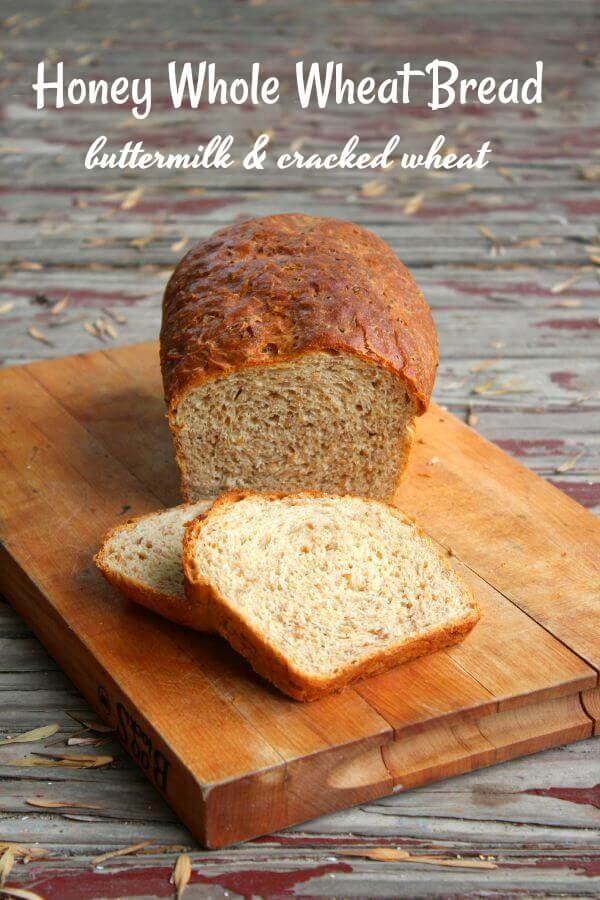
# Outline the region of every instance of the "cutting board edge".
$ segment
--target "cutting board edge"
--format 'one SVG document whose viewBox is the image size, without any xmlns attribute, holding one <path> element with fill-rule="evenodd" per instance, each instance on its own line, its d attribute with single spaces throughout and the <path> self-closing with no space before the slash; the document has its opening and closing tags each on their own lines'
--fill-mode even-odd
<svg viewBox="0 0 600 900">
<path fill-rule="evenodd" d="M 211 791 L 207 808 L 206 847 L 219 849 L 294 825 L 298 825 L 320 814 L 333 812 L 350 806 L 419 787 L 515 758 L 588 738 L 594 734 L 594 723 L 585 710 L 580 692 L 571 695 L 554 698 L 514 710 L 486 713 L 478 718 L 451 725 L 446 722 L 434 723 L 416 734 L 400 735 L 392 742 L 366 749 L 362 755 L 349 762 L 355 768 L 385 772 L 387 778 L 364 784 L 359 789 L 329 793 L 321 808 L 313 807 L 310 817 L 294 815 L 288 808 L 271 817 L 259 831 L 232 831 L 231 818 L 224 822 L 220 814 L 225 808 L 229 813 L 240 800 L 240 782 L 231 782 Z M 245 810 L 253 798 L 246 793 L 240 806 Z M 412 754 L 419 760 L 412 767 L 406 764 L 406 758 Z M 427 757 L 429 745 L 438 759 L 434 764 Z M 387 791 L 380 790 L 380 785 L 387 780 L 389 787 Z M 260 795 L 265 788 L 254 785 Z"/>
</svg>

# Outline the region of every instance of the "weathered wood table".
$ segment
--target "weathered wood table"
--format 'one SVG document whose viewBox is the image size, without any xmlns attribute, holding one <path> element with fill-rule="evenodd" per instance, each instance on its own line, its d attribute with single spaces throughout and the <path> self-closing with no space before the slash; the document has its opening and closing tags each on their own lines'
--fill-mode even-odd
<svg viewBox="0 0 600 900">
<path fill-rule="evenodd" d="M 600 319 L 596 217 L 600 210 L 596 58 L 598 31 L 593 2 L 501 4 L 303 2 L 188 3 L 4 0 L 4 136 L 1 143 L 0 362 L 7 365 L 152 338 L 158 331 L 161 291 L 171 266 L 195 239 L 239 217 L 293 210 L 349 217 L 384 236 L 413 271 L 433 309 L 440 333 L 442 358 L 435 398 L 588 508 L 600 509 Z M 169 877 L 180 848 L 189 848 L 194 870 L 185 896 L 278 896 L 593 895 L 599 891 L 600 746 L 588 740 L 343 812 L 230 850 L 208 853 L 199 848 L 109 735 L 95 734 L 96 743 L 70 746 L 115 757 L 115 764 L 97 769 L 9 766 L 20 745 L 0 747 L 0 840 L 32 848 L 30 862 L 17 861 L 6 882 L 49 898 L 170 897 Z M 216 133 L 231 133 L 244 151 L 266 129 L 276 150 L 335 151 L 355 132 L 373 153 L 396 131 L 405 150 L 424 151 L 439 133 L 463 153 L 492 140 L 492 163 L 484 170 L 439 174 L 393 168 L 387 173 L 246 171 L 84 170 L 82 159 L 92 139 L 104 133 L 115 150 L 127 140 L 143 140 L 149 150 L 189 152 Z M 408 107 L 350 106 L 300 110 L 292 87 L 296 60 L 343 61 L 350 75 L 390 76 L 407 59 L 421 67 L 436 56 L 457 62 L 465 76 L 530 77 L 536 59 L 545 60 L 544 106 L 459 106 L 431 115 L 422 89 Z M 90 721 L 85 703 L 6 603 L 0 602 L 0 736 L 11 735 L 55 722 L 62 730 L 36 747 L 59 752 L 83 727 L 68 714 Z M 253 60 L 282 79 L 282 101 L 275 107 L 230 106 L 173 111 L 167 102 L 167 62 L 214 60 L 223 76 L 246 75 Z M 34 111 L 31 86 L 40 59 L 65 62 L 67 77 L 153 77 L 153 114 L 140 122 L 121 106 Z M 339 852 L 377 845 L 448 857 L 491 858 L 498 868 L 485 870 L 360 859 Z M 151 840 L 140 852 L 92 864 L 94 856 Z"/>
</svg>

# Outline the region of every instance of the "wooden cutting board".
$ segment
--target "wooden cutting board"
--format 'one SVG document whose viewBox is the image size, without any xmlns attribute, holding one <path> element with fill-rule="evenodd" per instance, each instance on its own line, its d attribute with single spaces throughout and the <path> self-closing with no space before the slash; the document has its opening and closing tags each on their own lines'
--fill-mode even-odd
<svg viewBox="0 0 600 900">
<path fill-rule="evenodd" d="M 178 486 L 162 399 L 156 344 L 145 344 L 4 370 L 0 382 L 0 587 L 100 715 L 117 729 L 122 743 L 194 834 L 209 847 L 220 847 L 370 799 L 592 734 L 600 706 L 597 684 L 599 667 L 600 525 L 589 513 L 435 405 L 419 422 L 417 441 L 397 503 L 452 554 L 452 562 L 473 587 L 483 611 L 482 621 L 462 644 L 365 681 L 339 695 L 306 705 L 289 700 L 258 678 L 223 641 L 182 629 L 120 599 L 95 569 L 91 559 L 105 530 L 116 522 L 178 501 Z"/>
</svg>

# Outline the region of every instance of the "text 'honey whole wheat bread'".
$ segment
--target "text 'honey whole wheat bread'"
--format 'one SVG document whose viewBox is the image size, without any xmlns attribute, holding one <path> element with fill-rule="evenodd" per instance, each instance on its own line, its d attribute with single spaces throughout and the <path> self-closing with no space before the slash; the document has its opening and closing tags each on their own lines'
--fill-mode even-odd
<svg viewBox="0 0 600 900">
<path fill-rule="evenodd" d="M 202 514 L 211 506 L 211 501 L 204 500 L 196 503 L 182 505 L 135 518 L 113 528 L 105 535 L 100 549 L 95 557 L 96 564 L 108 581 L 112 584 L 128 599 L 145 606 L 177 623 L 201 630 L 212 630 L 202 611 L 188 601 L 185 595 L 182 562 L 182 542 L 186 524 Z"/>
<path fill-rule="evenodd" d="M 413 435 L 413 419 L 427 408 L 438 363 L 437 338 L 430 312 L 411 274 L 382 239 L 350 222 L 291 214 L 260 218 L 223 229 L 196 245 L 177 266 L 165 290 L 161 336 L 161 363 L 166 400 L 185 499 L 193 500 L 236 488 L 285 491 L 312 489 L 390 499 L 405 467 Z"/>
<path fill-rule="evenodd" d="M 206 617 L 258 673 L 298 700 L 312 700 L 355 681 L 461 640 L 477 622 L 479 613 L 471 592 L 432 543 L 402 512 L 375 500 L 349 496 L 341 497 L 309 492 L 288 495 L 232 492 L 218 499 L 203 519 L 192 522 L 186 527 L 183 556 L 186 590 L 191 602 L 206 605 Z"/>
</svg>

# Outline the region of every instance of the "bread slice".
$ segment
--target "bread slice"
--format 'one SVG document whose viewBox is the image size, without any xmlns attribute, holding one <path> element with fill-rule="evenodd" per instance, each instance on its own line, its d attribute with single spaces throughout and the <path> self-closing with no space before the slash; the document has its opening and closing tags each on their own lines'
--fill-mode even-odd
<svg viewBox="0 0 600 900">
<path fill-rule="evenodd" d="M 254 669 L 286 693 L 299 700 L 313 700 L 357 680 L 461 640 L 477 622 L 480 614 L 471 592 L 427 536 L 399 510 L 372 499 L 307 492 L 286 495 L 233 492 L 219 498 L 204 517 L 189 523 L 185 531 L 183 559 L 187 595 L 192 602 L 205 605 L 207 619 L 250 663 Z"/>
<path fill-rule="evenodd" d="M 165 617 L 178 623 L 201 630 L 212 630 L 200 611 L 185 597 L 182 563 L 182 543 L 185 525 L 190 521 L 203 514 L 212 505 L 210 500 L 202 500 L 134 518 L 115 527 L 107 533 L 94 560 L 105 577 L 128 599 L 145 606 Z"/>
</svg>

